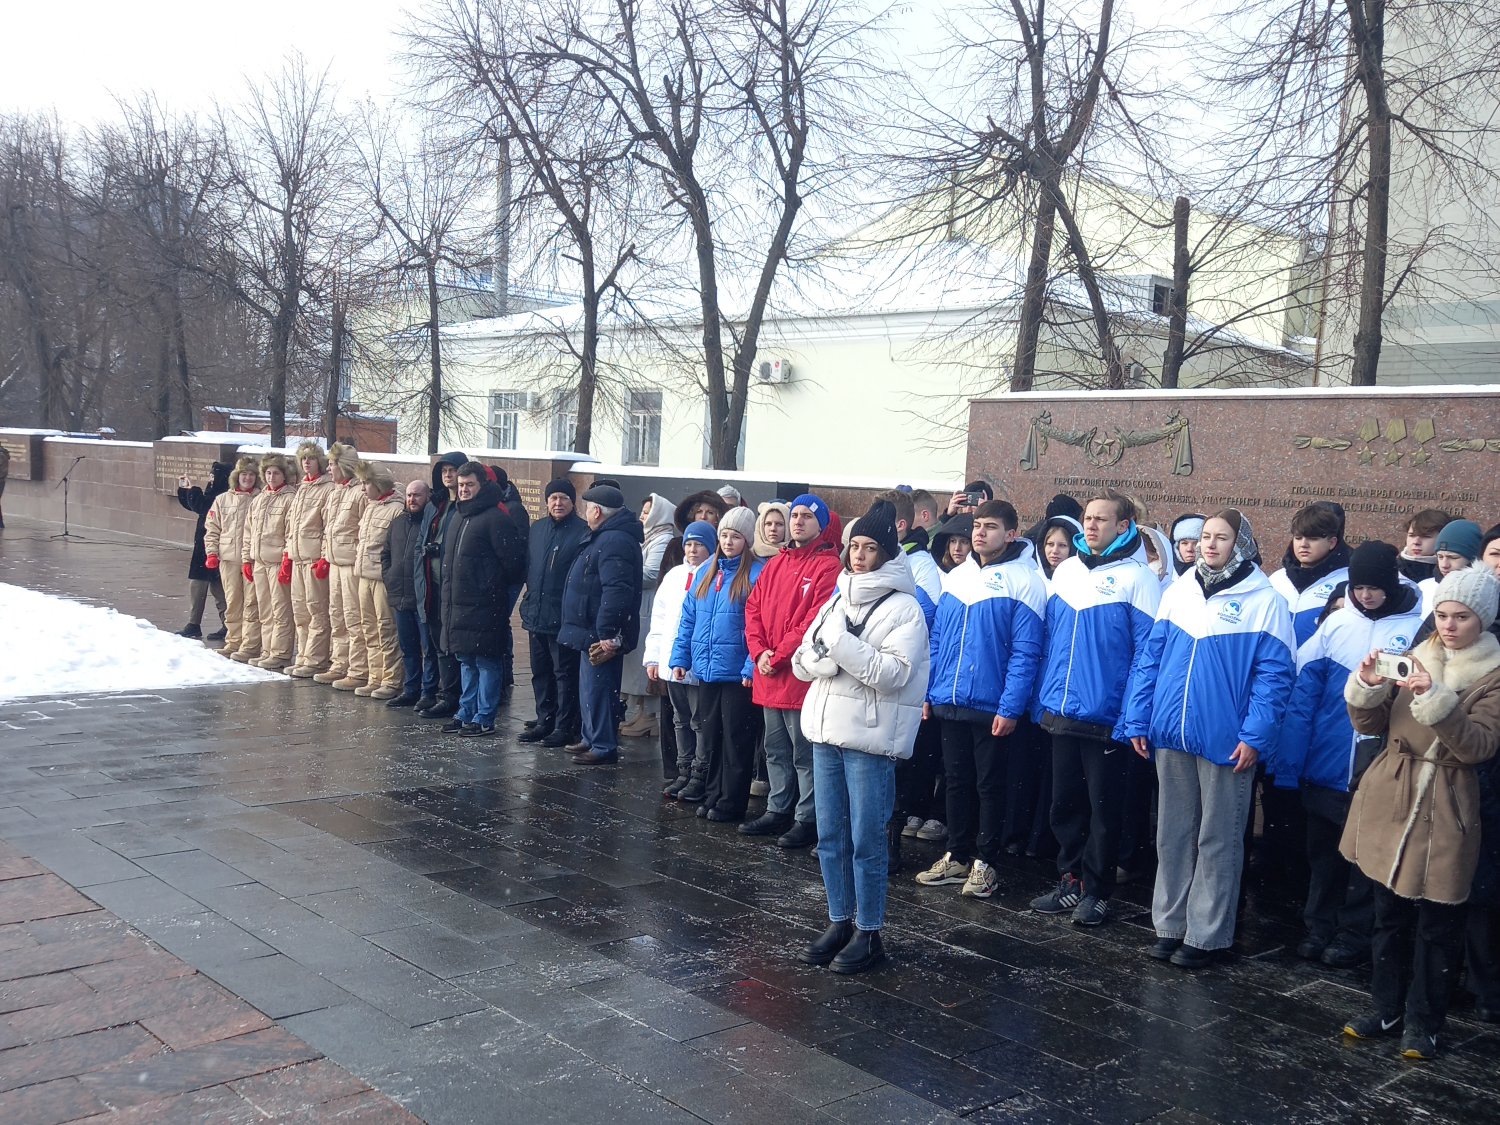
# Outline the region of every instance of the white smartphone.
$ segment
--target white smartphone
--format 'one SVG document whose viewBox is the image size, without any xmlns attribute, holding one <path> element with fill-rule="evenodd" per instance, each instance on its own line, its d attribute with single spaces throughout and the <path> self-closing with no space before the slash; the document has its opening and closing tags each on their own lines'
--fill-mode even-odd
<svg viewBox="0 0 1500 1125">
<path fill-rule="evenodd" d="M 1405 655 L 1382 652 L 1377 654 L 1375 669 L 1377 674 L 1387 679 L 1405 681 L 1413 670 L 1412 660 Z"/>
</svg>

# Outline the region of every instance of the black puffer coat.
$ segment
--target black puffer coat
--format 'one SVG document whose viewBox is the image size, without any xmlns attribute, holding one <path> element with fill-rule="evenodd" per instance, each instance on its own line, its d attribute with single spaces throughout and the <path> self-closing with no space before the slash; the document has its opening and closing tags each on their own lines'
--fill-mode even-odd
<svg viewBox="0 0 1500 1125">
<path fill-rule="evenodd" d="M 562 603 L 569 572 L 589 531 L 587 523 L 574 512 L 560 520 L 548 516 L 531 526 L 528 547 L 527 587 L 520 606 L 522 624 L 528 632 L 557 636 L 562 626 Z"/>
<path fill-rule="evenodd" d="M 391 609 L 399 611 L 414 611 L 417 607 L 414 579 L 424 513 L 406 510 L 391 523 L 386 542 L 381 554 L 382 576 Z"/>
<path fill-rule="evenodd" d="M 441 480 L 443 465 L 451 465 L 456 469 L 468 461 L 467 454 L 461 451 L 452 451 L 438 458 L 431 468 L 432 496 L 423 514 L 418 543 L 413 545 L 415 550 L 422 549 L 423 557 L 414 563 L 414 587 L 420 621 L 432 624 L 440 617 L 441 605 L 438 589 L 441 579 L 441 551 L 444 532 L 451 521 L 449 492 Z"/>
<path fill-rule="evenodd" d="M 559 643 L 583 652 L 596 640 L 621 637 L 623 653 L 631 652 L 638 644 L 643 576 L 642 549 L 644 530 L 639 518 L 628 509 L 621 509 L 606 519 L 599 528 L 588 533 L 568 576 L 563 601 Z"/>
<path fill-rule="evenodd" d="M 500 499 L 503 489 L 486 480 L 475 497 L 455 502 L 456 514 L 446 532 L 441 561 L 441 651 L 455 655 L 502 656 L 509 615 L 509 587 L 522 581 L 525 573 L 525 549 L 518 530 Z"/>
<path fill-rule="evenodd" d="M 204 544 L 206 518 L 215 498 L 228 490 L 232 464 L 214 462 L 212 468 L 212 482 L 206 491 L 201 487 L 178 488 L 177 497 L 182 507 L 197 514 L 194 542 L 190 563 L 189 576 L 190 580 L 211 582 L 216 584 L 221 581 L 219 571 L 206 566 L 206 552 Z"/>
</svg>

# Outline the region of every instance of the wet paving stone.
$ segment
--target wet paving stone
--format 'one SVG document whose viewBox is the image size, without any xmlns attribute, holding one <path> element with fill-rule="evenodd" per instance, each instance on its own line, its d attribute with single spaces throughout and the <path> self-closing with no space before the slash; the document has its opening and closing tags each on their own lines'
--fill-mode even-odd
<svg viewBox="0 0 1500 1125">
<path fill-rule="evenodd" d="M 1237 958 L 1195 977 L 1147 960 L 1149 885 L 1122 887 L 1111 924 L 1090 933 L 1028 911 L 1028 900 L 1056 877 L 1052 864 L 1021 858 L 1001 864 L 1002 891 L 989 903 L 911 881 L 942 847 L 917 841 L 906 848 L 907 873 L 891 881 L 886 967 L 853 979 L 798 964 L 795 953 L 827 923 L 816 858 L 708 824 L 659 795 L 660 760 L 654 743 L 627 740 L 619 767 L 575 770 L 561 753 L 516 743 L 526 685 L 482 748 L 441 737 L 431 723 L 307 683 L 288 681 L 235 689 L 210 688 L 2 706 L 0 837 L 34 840 L 59 862 L 57 883 L 0 896 L 0 1018 L 52 1005 L 80 1043 L 71 1073 L 40 1068 L 24 1088 L 83 1113 L 115 1103 L 236 1119 L 218 1095 L 187 1087 L 210 1078 L 256 1095 L 256 1114 L 295 1117 L 315 1094 L 353 1114 L 380 1089 L 429 1122 L 510 1120 L 577 1121 L 993 1122 L 1194 1125 L 1218 1123 L 1484 1121 L 1500 1092 L 1500 1039 L 1456 1008 L 1449 1055 L 1426 1068 L 1401 1062 L 1390 1044 L 1344 1044 L 1340 1021 L 1366 1003 L 1367 977 L 1297 961 L 1297 898 L 1253 865 L 1247 900 L 1262 913 L 1242 925 Z M 121 989 L 119 1014 L 164 1050 L 151 1025 L 187 1053 L 285 1028 L 326 1060 L 297 1061 L 265 1039 L 277 1081 L 179 1061 L 132 1095 L 114 1089 L 138 1041 L 90 1041 L 115 1014 L 82 1002 L 99 986 Z M 162 950 L 126 958 L 95 900 L 161 942 L 245 1004 L 207 1005 L 196 1022 L 150 1015 L 192 970 Z M 359 1088 L 321 1082 L 317 1068 L 337 1064 Z M 0 1058 L 27 1033 L 24 1021 L 0 1033 Z M 256 1048 L 236 1065 L 258 1066 Z"/>
</svg>

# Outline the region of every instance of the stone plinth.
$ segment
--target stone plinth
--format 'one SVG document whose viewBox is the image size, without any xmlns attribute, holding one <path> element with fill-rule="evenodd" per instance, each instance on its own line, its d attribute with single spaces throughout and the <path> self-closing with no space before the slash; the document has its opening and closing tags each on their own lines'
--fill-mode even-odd
<svg viewBox="0 0 1500 1125">
<path fill-rule="evenodd" d="M 1435 508 L 1491 526 L 1500 516 L 1500 389 L 1491 387 L 1321 388 L 1207 392 L 1026 393 L 972 402 L 967 464 L 970 477 L 983 477 L 1018 508 L 1024 526 L 1041 517 L 1048 499 L 1060 492 L 1082 499 L 1106 485 L 1129 493 L 1146 503 L 1151 522 L 1166 525 L 1178 514 L 1235 505 L 1249 515 L 1270 557 L 1296 509 L 1318 498 L 1337 501 L 1346 509 L 1351 542 L 1378 537 L 1400 544 L 1406 520 L 1418 509 Z"/>
</svg>

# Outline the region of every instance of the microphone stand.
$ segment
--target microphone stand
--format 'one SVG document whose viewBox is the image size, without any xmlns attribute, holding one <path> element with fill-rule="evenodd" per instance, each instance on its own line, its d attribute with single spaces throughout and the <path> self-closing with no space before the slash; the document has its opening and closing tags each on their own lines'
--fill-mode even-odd
<svg viewBox="0 0 1500 1125">
<path fill-rule="evenodd" d="M 85 539 L 85 536 L 69 532 L 68 516 L 68 506 L 69 478 L 71 473 L 87 455 L 79 455 L 67 471 L 63 475 L 59 483 L 64 492 L 64 529 L 62 533 L 51 535 L 51 539 L 63 539 L 72 538 Z"/>
</svg>

